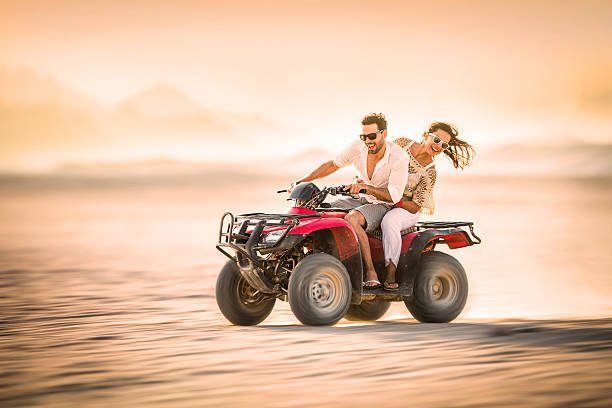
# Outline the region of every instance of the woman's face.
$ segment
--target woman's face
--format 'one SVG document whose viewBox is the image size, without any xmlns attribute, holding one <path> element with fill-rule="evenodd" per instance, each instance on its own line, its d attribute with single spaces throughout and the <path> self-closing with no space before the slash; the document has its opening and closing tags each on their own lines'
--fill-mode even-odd
<svg viewBox="0 0 612 408">
<path fill-rule="evenodd" d="M 443 130 L 439 129 L 434 132 L 428 133 L 424 145 L 426 150 L 430 155 L 434 157 L 439 154 L 443 152 L 442 144 L 444 143 L 448 144 L 451 139 L 451 135 L 447 132 Z M 434 143 L 435 135 L 440 139 L 438 143 Z"/>
</svg>

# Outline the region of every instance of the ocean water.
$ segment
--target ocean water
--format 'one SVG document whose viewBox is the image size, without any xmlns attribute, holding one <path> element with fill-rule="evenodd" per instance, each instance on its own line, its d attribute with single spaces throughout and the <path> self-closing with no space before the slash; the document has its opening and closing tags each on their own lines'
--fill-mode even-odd
<svg viewBox="0 0 612 408">
<path fill-rule="evenodd" d="M 484 356 L 475 345 L 491 325 L 501 320 L 578 322 L 582 319 L 604 319 L 612 315 L 612 245 L 608 237 L 612 227 L 612 179 L 469 177 L 440 178 L 436 193 L 436 214 L 423 220 L 473 220 L 483 244 L 448 252 L 460 259 L 469 277 L 470 293 L 464 313 L 451 325 L 421 325 L 414 322 L 402 303 L 395 303 L 379 325 L 357 325 L 343 321 L 334 328 L 303 328 L 293 316 L 287 304 L 279 301 L 261 329 L 231 327 L 217 309 L 214 297 L 215 278 L 225 259 L 214 247 L 222 212 L 281 211 L 289 205 L 275 190 L 286 185 L 286 177 L 190 175 L 123 177 L 46 176 L 4 176 L 0 181 L 0 290 L 2 367 L 0 397 L 9 406 L 91 406 L 128 403 L 133 406 L 218 406 L 244 406 L 250 399 L 237 396 L 243 386 L 256 391 L 254 400 L 273 406 L 299 405 L 326 401 L 300 394 L 300 388 L 324 379 L 329 386 L 325 388 L 338 404 L 355 385 L 378 386 L 403 374 L 388 369 L 397 358 L 366 371 L 364 383 L 355 383 L 329 366 L 346 363 L 353 371 L 361 369 L 360 356 L 368 353 L 368 342 L 387 350 L 401 337 L 406 354 L 443 349 L 434 362 L 440 366 L 457 361 L 457 349 L 472 350 L 472 360 L 463 369 Z M 610 348 L 584 362 L 595 379 L 584 377 L 586 398 L 606 390 L 599 379 L 609 377 Z M 609 322 L 605 324 L 603 337 L 592 331 L 575 341 L 602 339 L 609 346 L 612 336 Z M 286 385 L 284 405 L 270 395 L 276 387 L 264 378 Z M 452 365 L 445 378 L 458 389 L 463 386 Z M 486 385 L 501 378 L 484 379 L 485 371 L 474 374 L 474 384 Z M 570 384 L 577 367 L 562 365 Z M 537 371 L 527 356 L 521 373 Z M 501 345 L 501 354 L 527 343 Z M 281 371 L 275 364 L 289 364 L 295 372 Z M 347 342 L 364 344 L 360 349 L 345 347 Z M 555 348 L 549 363 L 564 354 Z M 456 339 L 454 348 L 447 349 L 447 337 Z M 419 401 L 444 403 L 444 399 L 423 398 Z M 551 384 L 566 388 L 565 379 Z M 419 369 L 429 373 L 426 360 Z M 506 403 L 518 403 L 508 394 Z M 428 381 L 423 389 L 436 389 Z"/>
</svg>

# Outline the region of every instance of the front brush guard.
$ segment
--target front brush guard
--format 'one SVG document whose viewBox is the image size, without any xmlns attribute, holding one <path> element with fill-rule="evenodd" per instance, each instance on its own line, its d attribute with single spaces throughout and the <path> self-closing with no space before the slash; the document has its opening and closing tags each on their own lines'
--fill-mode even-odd
<svg viewBox="0 0 612 408">
<path fill-rule="evenodd" d="M 231 213 L 227 212 L 222 215 L 220 224 L 218 241 L 216 248 L 222 253 L 237 264 L 241 274 L 252 287 L 264 293 L 277 293 L 273 284 L 269 282 L 264 273 L 265 267 L 257 254 L 258 250 L 273 251 L 275 247 L 280 247 L 290 230 L 298 224 L 300 219 L 318 217 L 318 214 L 275 214 L 253 213 L 235 216 Z M 262 234 L 265 227 L 285 227 L 284 232 L 274 244 L 261 243 Z M 235 256 L 231 255 L 225 248 L 232 248 L 235 252 Z M 254 226 L 253 232 L 247 233 L 248 226 Z M 241 226 L 235 231 L 237 225 Z"/>
</svg>

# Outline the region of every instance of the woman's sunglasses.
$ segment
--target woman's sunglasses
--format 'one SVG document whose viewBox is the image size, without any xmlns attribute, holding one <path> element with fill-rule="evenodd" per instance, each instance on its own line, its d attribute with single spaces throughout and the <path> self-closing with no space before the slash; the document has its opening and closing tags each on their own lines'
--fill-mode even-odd
<svg viewBox="0 0 612 408">
<path fill-rule="evenodd" d="M 432 133 L 428 133 L 428 135 L 432 136 L 433 138 L 434 143 L 439 144 L 440 144 L 441 141 L 442 143 L 441 146 L 443 150 L 447 150 L 448 149 L 450 145 L 448 143 L 444 142 L 442 142 L 442 140 L 440 137 Z"/>
<path fill-rule="evenodd" d="M 378 134 L 383 132 L 384 130 L 384 129 L 373 133 L 365 134 L 360 134 L 359 136 L 362 141 L 366 141 L 366 139 L 373 140 L 375 140 L 376 139 Z"/>
</svg>

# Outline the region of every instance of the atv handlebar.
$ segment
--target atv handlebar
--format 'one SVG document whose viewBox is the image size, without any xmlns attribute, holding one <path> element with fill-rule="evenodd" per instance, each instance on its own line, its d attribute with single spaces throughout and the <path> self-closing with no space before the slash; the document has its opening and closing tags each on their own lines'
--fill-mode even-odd
<svg viewBox="0 0 612 408">
<path fill-rule="evenodd" d="M 347 185 L 339 185 L 341 186 L 329 187 L 325 187 L 324 190 L 327 190 L 328 193 L 332 195 L 338 195 L 355 196 L 346 191 L 346 189 Z M 289 190 L 287 189 L 281 189 L 276 191 L 276 193 L 282 193 L 289 192 Z M 362 189 L 358 192 L 361 193 L 366 193 L 366 189 Z"/>
<path fill-rule="evenodd" d="M 347 189 L 348 185 L 343 185 L 331 187 L 325 187 L 319 190 L 314 184 L 305 192 L 300 192 L 300 199 L 296 200 L 296 205 L 313 210 L 319 206 L 325 199 L 329 195 L 339 195 L 346 196 L 358 199 L 359 197 L 350 193 Z M 289 192 L 289 189 L 277 190 L 277 193 Z M 366 189 L 360 189 L 359 193 L 365 193 Z"/>
<path fill-rule="evenodd" d="M 342 186 L 331 187 L 327 187 L 326 189 L 330 195 L 341 195 L 353 197 L 357 197 L 356 196 L 347 191 L 347 185 L 340 185 Z M 358 191 L 360 192 L 358 193 L 366 193 L 366 189 L 362 189 Z"/>
</svg>

